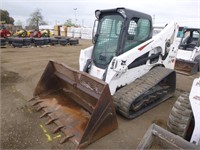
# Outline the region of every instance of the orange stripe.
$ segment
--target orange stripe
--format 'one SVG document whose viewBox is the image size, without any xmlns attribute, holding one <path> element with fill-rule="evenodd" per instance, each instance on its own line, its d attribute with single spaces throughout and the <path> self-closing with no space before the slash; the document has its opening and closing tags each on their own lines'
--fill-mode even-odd
<svg viewBox="0 0 200 150">
<path fill-rule="evenodd" d="M 154 41 L 150 41 L 150 42 L 146 44 L 139 48 L 137 49 L 141 51 L 143 48 L 144 50 L 144 46 L 145 47 L 152 42 Z"/>
</svg>

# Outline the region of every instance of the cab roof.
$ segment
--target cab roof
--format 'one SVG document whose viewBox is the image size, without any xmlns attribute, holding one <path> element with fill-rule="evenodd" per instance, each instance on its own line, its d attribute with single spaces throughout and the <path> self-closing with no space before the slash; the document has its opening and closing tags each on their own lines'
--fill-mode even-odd
<svg viewBox="0 0 200 150">
<path fill-rule="evenodd" d="M 145 19 L 152 20 L 152 17 L 148 14 L 141 12 L 137 11 L 122 7 L 120 7 L 116 8 L 103 10 L 96 10 L 95 13 L 98 11 L 100 11 L 101 14 L 100 15 L 106 14 L 119 13 L 120 8 L 122 10 L 124 10 L 126 17 L 130 19 L 131 18 L 136 17 Z"/>
</svg>

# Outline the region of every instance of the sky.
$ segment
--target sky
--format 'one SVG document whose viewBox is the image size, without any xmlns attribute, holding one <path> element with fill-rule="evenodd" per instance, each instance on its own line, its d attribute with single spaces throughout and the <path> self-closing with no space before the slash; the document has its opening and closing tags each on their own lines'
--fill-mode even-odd
<svg viewBox="0 0 200 150">
<path fill-rule="evenodd" d="M 42 14 L 45 20 L 49 25 L 62 24 L 68 19 L 72 19 L 72 21 L 80 25 L 87 27 L 92 27 L 95 19 L 95 13 L 94 15 L 95 10 L 100 9 L 107 9 L 119 7 L 123 7 L 127 8 L 146 13 L 152 16 L 153 20 L 156 25 L 164 25 L 172 21 L 176 21 L 181 26 L 196 27 L 200 27 L 200 0 L 1 0 L 0 5 L 0 9 L 6 10 L 9 12 L 10 16 L 14 18 L 16 23 L 20 21 L 24 26 L 27 25 L 27 20 L 32 12 L 33 12 L 37 9 L 41 9 Z"/>
</svg>

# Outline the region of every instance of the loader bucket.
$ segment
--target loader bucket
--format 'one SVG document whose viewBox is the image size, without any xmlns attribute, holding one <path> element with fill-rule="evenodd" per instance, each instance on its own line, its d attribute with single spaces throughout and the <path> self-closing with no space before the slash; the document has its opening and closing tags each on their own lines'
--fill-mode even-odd
<svg viewBox="0 0 200 150">
<path fill-rule="evenodd" d="M 118 126 L 116 118 L 116 114 L 108 85 L 104 82 L 98 79 L 93 77 L 86 73 L 75 70 L 65 65 L 50 61 L 47 66 L 34 92 L 34 98 L 30 100 L 32 104 L 38 111 L 43 109 L 44 113 L 40 116 L 50 118 L 46 124 L 54 123 L 57 127 L 53 132 L 60 131 L 64 133 L 65 137 L 60 140 L 61 144 L 68 140 L 72 141 L 76 146 L 76 148 L 84 148 L 91 143 L 106 135 L 116 129 Z"/>
<path fill-rule="evenodd" d="M 198 72 L 198 62 L 185 60 L 181 59 L 177 59 L 175 65 L 175 70 L 180 73 L 183 74 L 188 75 L 192 75 Z"/>
<path fill-rule="evenodd" d="M 182 149 L 198 149 L 196 145 L 191 143 L 180 137 L 160 127 L 155 124 L 152 124 L 149 128 L 140 142 L 137 148 L 137 150 L 152 149 Z"/>
</svg>

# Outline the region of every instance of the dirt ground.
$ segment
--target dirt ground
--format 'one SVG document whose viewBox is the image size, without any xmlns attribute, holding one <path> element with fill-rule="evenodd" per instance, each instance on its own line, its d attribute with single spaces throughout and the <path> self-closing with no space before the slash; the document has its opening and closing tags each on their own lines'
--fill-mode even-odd
<svg viewBox="0 0 200 150">
<path fill-rule="evenodd" d="M 69 142 L 63 144 L 59 144 L 60 139 L 63 137 L 62 133 L 53 134 L 51 131 L 52 126 L 45 125 L 45 119 L 40 119 L 39 117 L 42 113 L 35 112 L 28 102 L 28 100 L 32 98 L 33 92 L 49 60 L 52 60 L 64 63 L 74 68 L 78 69 L 78 59 L 80 50 L 92 45 L 91 41 L 87 40 L 80 40 L 80 44 L 76 46 L 54 46 L 50 47 L 16 48 L 9 47 L 5 48 L 1 48 L 1 99 L 0 103 L 1 109 L 1 149 L 66 149 L 73 148 L 73 144 Z M 177 89 L 174 96 L 163 103 L 133 120 L 128 120 L 117 114 L 117 118 L 119 125 L 118 129 L 87 147 L 93 149 L 135 149 L 148 128 L 152 123 L 156 123 L 165 128 L 169 113 L 177 97 L 184 91 L 189 91 L 194 78 L 200 76 L 200 73 L 192 76 L 186 76 L 177 74 Z"/>
</svg>

